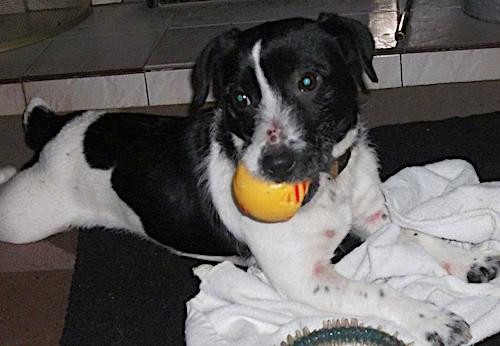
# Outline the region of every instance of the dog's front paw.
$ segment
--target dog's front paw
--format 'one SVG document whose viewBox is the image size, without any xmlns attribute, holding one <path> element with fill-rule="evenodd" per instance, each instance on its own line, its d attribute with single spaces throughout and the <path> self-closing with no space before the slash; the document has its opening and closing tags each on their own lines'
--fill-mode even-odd
<svg viewBox="0 0 500 346">
<path fill-rule="evenodd" d="M 431 308 L 425 309 L 420 309 L 416 312 L 417 316 L 414 322 L 413 331 L 418 332 L 418 336 L 419 340 L 418 345 L 441 346 L 453 346 L 464 345 L 472 338 L 469 325 L 459 316 L 449 311 L 439 309 L 433 306 L 428 306 Z"/>
<path fill-rule="evenodd" d="M 488 282 L 496 278 L 500 270 L 500 254 L 495 256 L 487 256 L 473 263 L 469 270 L 467 274 L 467 279 L 469 283 L 483 283 Z"/>
</svg>

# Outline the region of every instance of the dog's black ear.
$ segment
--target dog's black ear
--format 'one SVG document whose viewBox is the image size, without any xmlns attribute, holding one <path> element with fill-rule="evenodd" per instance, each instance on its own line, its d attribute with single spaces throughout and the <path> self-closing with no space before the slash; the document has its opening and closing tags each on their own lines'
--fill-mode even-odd
<svg viewBox="0 0 500 346">
<path fill-rule="evenodd" d="M 191 80 L 193 91 L 193 96 L 191 106 L 191 112 L 194 112 L 200 109 L 206 101 L 211 85 L 213 86 L 220 80 L 221 76 L 216 74 L 216 72 L 221 66 L 221 61 L 224 55 L 228 50 L 237 34 L 241 31 L 237 29 L 231 29 L 212 39 L 206 46 L 200 54 L 197 59 L 191 75 Z"/>
<path fill-rule="evenodd" d="M 375 52 L 375 46 L 372 34 L 366 26 L 358 21 L 353 19 L 339 16 L 335 14 L 327 13 L 321 13 L 317 21 L 320 27 L 327 32 L 337 38 L 342 53 L 347 65 L 350 69 L 354 79 L 360 88 L 365 91 L 366 87 L 362 77 L 363 70 L 372 82 L 378 82 L 377 76 L 372 64 L 373 57 Z"/>
</svg>

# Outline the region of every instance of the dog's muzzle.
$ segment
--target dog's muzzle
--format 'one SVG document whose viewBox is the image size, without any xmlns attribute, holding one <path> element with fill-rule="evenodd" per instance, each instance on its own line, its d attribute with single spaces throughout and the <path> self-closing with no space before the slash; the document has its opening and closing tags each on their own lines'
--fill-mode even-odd
<svg viewBox="0 0 500 346">
<path fill-rule="evenodd" d="M 296 164 L 296 156 L 293 150 L 284 145 L 272 145 L 266 147 L 262 153 L 261 166 L 265 176 L 276 182 L 280 182 L 287 181 L 291 175 L 292 171 Z"/>
</svg>

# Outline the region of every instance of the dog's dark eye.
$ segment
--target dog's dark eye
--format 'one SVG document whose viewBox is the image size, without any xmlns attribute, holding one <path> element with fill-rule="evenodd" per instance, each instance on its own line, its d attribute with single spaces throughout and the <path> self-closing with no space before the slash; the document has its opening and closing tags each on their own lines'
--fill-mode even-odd
<svg viewBox="0 0 500 346">
<path fill-rule="evenodd" d="M 248 107 L 251 103 L 251 101 L 249 97 L 244 93 L 240 91 L 233 93 L 233 103 L 236 107 L 240 109 L 244 109 Z"/>
<path fill-rule="evenodd" d="M 317 86 L 318 82 L 318 78 L 317 75 L 312 72 L 306 72 L 300 79 L 298 83 L 298 87 L 300 91 L 304 92 L 308 92 L 314 90 Z"/>
</svg>

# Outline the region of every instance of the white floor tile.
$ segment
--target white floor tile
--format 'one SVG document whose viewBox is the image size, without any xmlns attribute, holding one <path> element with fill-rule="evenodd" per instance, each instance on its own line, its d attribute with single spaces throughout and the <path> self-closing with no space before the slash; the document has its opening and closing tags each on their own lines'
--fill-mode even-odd
<svg viewBox="0 0 500 346">
<path fill-rule="evenodd" d="M 374 68 L 377 74 L 379 81 L 378 83 L 373 83 L 367 78 L 365 78 L 366 85 L 370 89 L 379 89 L 394 88 L 401 87 L 401 77 L 400 58 L 400 54 L 393 54 L 391 55 L 385 55 L 375 56 L 373 62 Z"/>
<path fill-rule="evenodd" d="M 75 1 L 71 0 L 27 0 L 26 5 L 27 3 L 27 8 L 32 11 L 40 10 L 44 10 L 57 9 L 75 7 L 76 3 Z M 78 4 L 76 5 L 81 5 L 81 2 Z"/>
<path fill-rule="evenodd" d="M 92 0 L 92 5 L 103 5 L 116 3 L 120 3 L 123 1 L 121 0 Z"/>
<path fill-rule="evenodd" d="M 146 72 L 146 80 L 148 89 L 149 101 L 151 106 L 158 105 L 189 104 L 193 96 L 191 85 L 191 69 L 178 69 L 176 70 L 167 70 Z M 208 100 L 213 100 L 210 95 Z"/>
<path fill-rule="evenodd" d="M 463 82 L 500 79 L 500 48 L 491 48 L 489 49 L 459 50 L 455 51 L 430 52 L 402 54 L 402 66 L 403 86 L 423 85 L 458 82 Z"/>
<path fill-rule="evenodd" d="M 12 84 L 0 84 L 0 115 L 22 114 L 26 105 L 21 83 L 14 83 Z"/>
<path fill-rule="evenodd" d="M 120 108 L 144 106 L 148 105 L 144 74 L 140 73 L 138 74 L 120 75 L 53 80 L 28 82 L 24 83 L 25 90 L 27 99 L 37 96 L 42 98 L 57 111 L 70 111 L 84 109 L 99 109 Z"/>
<path fill-rule="evenodd" d="M 166 70 L 146 72 L 146 80 L 149 98 L 149 104 L 153 106 L 163 105 L 184 104 L 190 103 L 192 98 L 191 77 L 191 69 L 176 69 L 174 70 Z M 376 56 L 374 60 L 374 66 L 379 78 L 379 83 L 372 83 L 367 81 L 367 87 L 370 89 L 379 89 L 401 87 L 400 56 L 396 54 L 392 55 Z M 209 94 L 209 101 L 214 99 Z"/>
</svg>

